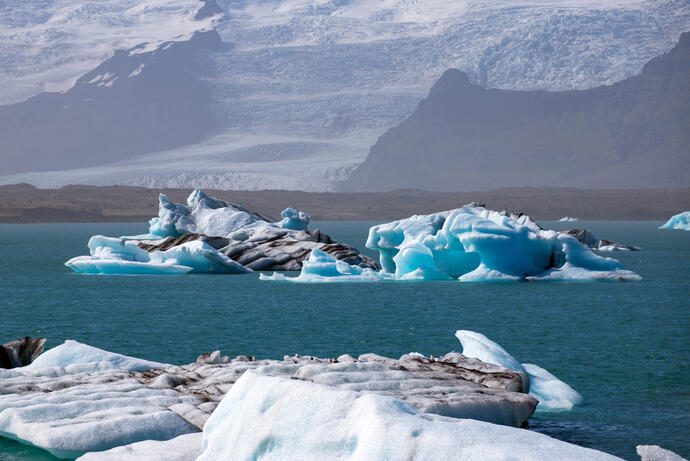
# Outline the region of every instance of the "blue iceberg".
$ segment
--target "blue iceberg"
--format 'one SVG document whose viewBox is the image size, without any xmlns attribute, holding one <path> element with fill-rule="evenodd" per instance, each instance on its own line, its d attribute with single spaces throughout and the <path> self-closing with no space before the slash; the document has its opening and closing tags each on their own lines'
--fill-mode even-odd
<svg viewBox="0 0 690 461">
<path fill-rule="evenodd" d="M 690 211 L 685 211 L 671 217 L 665 224 L 659 227 L 659 229 L 674 229 L 690 231 Z"/>
<path fill-rule="evenodd" d="M 471 204 L 458 209 L 427 215 L 419 215 L 370 228 L 366 247 L 378 251 L 382 271 L 378 274 L 372 271 L 359 273 L 358 268 L 351 268 L 324 258 L 323 253 L 312 254 L 309 265 L 305 265 L 300 276 L 294 281 L 354 281 L 360 279 L 368 281 L 393 280 L 459 280 L 465 282 L 490 281 L 506 281 L 613 280 L 640 281 L 640 276 L 624 268 L 617 260 L 597 255 L 571 235 L 543 229 L 527 216 L 489 210 L 479 205 Z M 282 277 L 261 277 L 272 280 L 290 280 Z"/>
</svg>

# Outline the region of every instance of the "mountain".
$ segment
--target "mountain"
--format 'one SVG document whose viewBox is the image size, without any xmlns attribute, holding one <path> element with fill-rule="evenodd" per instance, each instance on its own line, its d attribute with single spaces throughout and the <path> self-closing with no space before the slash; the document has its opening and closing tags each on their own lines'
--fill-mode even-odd
<svg viewBox="0 0 690 461">
<path fill-rule="evenodd" d="M 96 2 L 89 0 L 44 0 L 40 2 L 0 2 L 0 105 L 0 113 L 12 112 L 0 121 L 0 183 L 26 182 L 46 188 L 73 183 L 104 185 L 123 184 L 153 187 L 200 187 L 222 189 L 267 189 L 331 190 L 365 159 L 372 145 L 388 129 L 406 119 L 446 68 L 460 68 L 477 85 L 507 89 L 584 89 L 621 80 L 639 72 L 645 61 L 670 49 L 682 31 L 690 29 L 690 4 L 685 0 L 505 0 L 480 1 L 434 0 L 155 0 Z M 204 46 L 211 32 L 222 46 Z M 89 82 L 111 72 L 107 80 Z M 136 98 L 124 94 L 130 87 Z"/>
<path fill-rule="evenodd" d="M 577 91 L 554 92 L 487 89 L 471 83 L 467 75 L 456 69 L 447 70 L 409 118 L 383 135 L 372 148 L 367 160 L 356 169 L 346 183 L 346 189 L 376 191 L 410 188 L 444 191 L 488 190 L 495 187 L 560 185 L 588 188 L 685 187 L 690 186 L 690 33 L 685 33 L 670 52 L 648 62 L 640 74 L 612 85 Z"/>
</svg>

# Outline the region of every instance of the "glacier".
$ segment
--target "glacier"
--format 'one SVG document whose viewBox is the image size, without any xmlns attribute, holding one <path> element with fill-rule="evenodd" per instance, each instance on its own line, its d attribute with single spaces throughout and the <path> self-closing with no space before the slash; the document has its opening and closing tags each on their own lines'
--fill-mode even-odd
<svg viewBox="0 0 690 461">
<path fill-rule="evenodd" d="M 262 280 L 273 280 L 301 282 L 407 280 L 458 280 L 464 282 L 495 281 L 565 281 L 608 280 L 641 281 L 640 275 L 623 268 L 617 260 L 596 255 L 585 245 L 569 234 L 543 229 L 526 215 L 489 210 L 480 204 L 473 203 L 457 209 L 428 215 L 416 215 L 409 218 L 373 226 L 369 231 L 366 247 L 378 251 L 382 273 L 363 271 L 334 261 L 319 253 L 312 254 L 298 277 L 262 276 Z"/>
<path fill-rule="evenodd" d="M 223 131 L 194 144 L 148 153 L 129 162 L 114 157 L 109 165 L 50 172 L 21 173 L 0 178 L 0 183 L 28 182 L 41 187 L 58 187 L 69 184 L 124 184 L 151 187 L 199 187 L 219 189 L 285 189 L 319 191 L 333 190 L 365 156 L 378 137 L 408 116 L 445 69 L 458 68 L 468 73 L 473 81 L 489 88 L 567 90 L 609 84 L 638 73 L 646 61 L 671 49 L 681 32 L 688 30 L 690 9 L 684 0 L 587 0 L 456 2 L 349 0 L 334 2 L 305 2 L 296 0 L 238 1 L 218 0 L 226 18 L 193 19 L 201 1 L 142 0 L 135 8 L 115 2 L 92 3 L 87 0 L 46 0 L 38 6 L 32 2 L 15 2 L 0 11 L 0 54 L 7 57 L 0 69 L 0 104 L 16 103 L 44 91 L 62 91 L 118 50 L 134 48 L 165 53 L 168 40 L 186 41 L 195 31 L 214 30 L 233 48 L 213 56 L 200 72 L 215 71 L 210 79 L 219 111 L 228 117 Z M 105 97 L 118 85 L 144 77 L 152 64 L 141 53 L 132 55 L 132 67 L 107 69 L 100 80 L 87 84 L 102 90 L 96 99 Z M 183 66 L 194 67 L 196 63 L 184 61 Z"/>
<path fill-rule="evenodd" d="M 456 419 L 423 413 L 407 403 L 389 396 L 357 393 L 307 382 L 263 376 L 248 370 L 235 384 L 209 419 L 204 429 L 202 454 L 197 461 L 245 460 L 254 459 L 274 460 L 291 459 L 298 452 L 301 460 L 315 460 L 452 459 L 461 460 L 484 459 L 507 460 L 511 459 L 530 460 L 558 459 L 563 460 L 609 460 L 620 459 L 608 454 L 559 441 L 538 433 L 466 419 Z"/>
<path fill-rule="evenodd" d="M 312 249 L 329 253 L 342 263 L 364 268 L 378 268 L 378 264 L 348 245 L 335 242 L 328 236 L 317 230 L 308 230 L 310 219 L 308 213 L 288 208 L 281 213 L 282 220 L 272 223 L 266 218 L 239 205 L 209 196 L 197 188 L 189 195 L 186 205 L 171 202 L 163 193 L 159 195 L 159 215 L 150 220 L 148 234 L 120 237 L 92 236 L 88 243 L 90 256 L 78 256 L 67 261 L 65 265 L 77 273 L 114 275 L 143 274 L 169 275 L 191 273 L 243 274 L 257 270 L 299 270 Z"/>
<path fill-rule="evenodd" d="M 686 230 L 690 230 L 690 211 L 685 211 L 671 217 L 666 223 L 659 227 L 659 229 L 671 229 Z"/>
<path fill-rule="evenodd" d="M 582 396 L 570 386 L 557 378 L 546 370 L 536 365 L 530 364 L 521 364 L 498 344 L 492 341 L 482 334 L 465 330 L 458 330 L 455 335 L 462 344 L 463 348 L 462 354 L 467 357 L 476 358 L 484 362 L 526 373 L 529 377 L 530 386 L 529 393 L 539 400 L 536 410 L 547 411 L 559 411 L 570 410 L 573 406 L 582 402 Z"/>
</svg>

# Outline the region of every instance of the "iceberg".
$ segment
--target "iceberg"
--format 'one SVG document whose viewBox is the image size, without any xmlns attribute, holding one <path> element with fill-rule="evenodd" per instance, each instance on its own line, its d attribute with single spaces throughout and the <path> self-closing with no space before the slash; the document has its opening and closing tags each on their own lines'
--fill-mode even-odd
<svg viewBox="0 0 690 461">
<path fill-rule="evenodd" d="M 251 271 L 205 243 L 200 241 L 187 242 L 164 251 L 158 251 L 151 253 L 139 247 L 135 241 L 119 238 L 114 238 L 97 235 L 90 238 L 88 245 L 91 256 L 80 256 L 71 259 L 64 264 L 78 273 L 91 274 L 160 274 L 158 275 L 193 273 L 246 273 Z"/>
<path fill-rule="evenodd" d="M 314 249 L 310 252 L 308 260 L 303 262 L 301 273 L 296 277 L 288 277 L 275 271 L 272 275 L 260 274 L 260 280 L 267 280 L 297 282 L 358 282 L 382 280 L 391 277 L 384 273 L 375 271 L 370 268 L 363 268 L 359 266 L 351 265 L 328 254 L 318 249 Z"/>
<path fill-rule="evenodd" d="M 557 221 L 562 222 L 576 222 L 580 219 L 573 217 L 564 216 Z"/>
<path fill-rule="evenodd" d="M 611 280 L 640 281 L 640 276 L 624 268 L 617 260 L 594 254 L 590 248 L 570 234 L 543 229 L 527 216 L 489 210 L 481 205 L 473 203 L 457 209 L 429 215 L 417 215 L 409 218 L 371 227 L 365 247 L 378 251 L 382 273 L 378 275 L 368 272 L 363 272 L 325 260 L 321 254 L 314 254 L 314 264 L 302 269 L 305 274 L 298 276 L 296 281 L 308 281 L 323 282 L 338 279 L 342 281 L 421 280 L 458 280 L 464 282 L 493 281 L 582 280 Z M 265 280 L 290 280 L 286 277 L 261 277 Z"/>
<path fill-rule="evenodd" d="M 364 268 L 378 269 L 378 264 L 348 245 L 335 242 L 328 236 L 317 230 L 308 231 L 309 214 L 289 208 L 282 212 L 282 220 L 275 223 L 239 205 L 211 197 L 199 190 L 194 190 L 187 199 L 187 205 L 173 203 L 162 193 L 159 197 L 159 216 L 150 220 L 148 234 L 115 238 L 96 235 L 89 240 L 90 255 L 72 258 L 64 264 L 76 272 L 86 274 L 161 274 L 210 273 L 239 274 L 260 270 L 299 270 L 312 249 L 318 249 L 352 265 Z"/>
<path fill-rule="evenodd" d="M 310 221 L 310 217 L 308 214 L 301 211 L 294 210 L 293 208 L 288 208 L 281 212 L 282 220 L 276 223 L 277 226 L 288 229 L 297 230 L 307 230 Z"/>
<path fill-rule="evenodd" d="M 547 411 L 559 411 L 570 410 L 573 406 L 582 402 L 582 396 L 571 387 L 544 369 L 532 364 L 521 364 L 501 346 L 479 333 L 466 330 L 458 330 L 455 335 L 463 345 L 463 356 L 475 358 L 483 362 L 490 363 L 517 371 L 526 373 L 529 377 L 530 385 L 529 394 L 540 400 L 536 410 Z"/>
<path fill-rule="evenodd" d="M 690 231 L 690 211 L 685 211 L 671 217 L 666 223 L 659 227 L 659 229 L 674 229 Z"/>
<path fill-rule="evenodd" d="M 84 364 L 107 364 L 106 366 L 114 369 L 130 371 L 137 371 L 162 368 L 169 366 L 165 364 L 136 358 L 107 351 L 85 344 L 72 340 L 66 340 L 63 344 L 49 350 L 40 355 L 30 364 L 18 370 L 34 370 L 59 367 L 66 368 L 73 365 Z"/>
<path fill-rule="evenodd" d="M 509 460 L 619 460 L 612 455 L 560 441 L 540 433 L 468 419 L 457 419 L 424 413 L 408 403 L 390 396 L 344 390 L 309 382 L 266 376 L 248 370 L 234 385 L 208 420 L 203 433 L 203 452 L 197 461 L 248 460 L 277 460 L 294 459 L 297 453 L 300 460 L 380 460 L 389 459 L 440 460 L 445 459 L 468 460 L 478 459 Z"/>
</svg>

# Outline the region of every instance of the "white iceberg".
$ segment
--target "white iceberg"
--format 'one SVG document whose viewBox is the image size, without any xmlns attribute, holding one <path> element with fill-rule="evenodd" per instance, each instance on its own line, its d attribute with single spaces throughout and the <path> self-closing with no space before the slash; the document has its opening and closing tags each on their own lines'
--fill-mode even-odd
<svg viewBox="0 0 690 461">
<path fill-rule="evenodd" d="M 560 441 L 540 433 L 468 419 L 457 419 L 423 413 L 404 401 L 389 396 L 348 391 L 298 380 L 264 376 L 248 370 L 234 385 L 211 416 L 203 431 L 203 452 L 197 461 L 250 460 L 281 460 L 298 458 L 303 461 L 346 460 L 472 460 L 481 459 L 504 460 L 619 460 L 612 455 Z"/>
<path fill-rule="evenodd" d="M 541 228 L 526 215 L 510 215 L 472 204 L 458 209 L 429 215 L 420 215 L 370 228 L 366 247 L 378 251 L 383 274 L 376 276 L 369 272 L 358 274 L 356 270 L 341 265 L 336 267 L 331 263 L 317 265 L 304 269 L 307 273 L 297 281 L 330 281 L 336 277 L 345 281 L 354 281 L 360 278 L 368 281 L 389 280 L 459 280 L 464 282 L 487 281 L 562 280 L 615 280 L 640 281 L 640 276 L 623 268 L 617 260 L 597 255 L 571 235 Z M 263 277 L 272 280 L 285 280 L 285 277 Z M 315 261 L 323 261 L 321 255 L 317 253 Z"/>
<path fill-rule="evenodd" d="M 154 440 L 147 440 L 113 448 L 105 451 L 87 453 L 83 456 L 79 457 L 77 461 L 119 461 L 123 460 L 132 461 L 194 461 L 202 452 L 202 432 L 196 432 L 179 436 L 169 440 L 160 441 Z"/>
<path fill-rule="evenodd" d="M 553 411 L 570 410 L 573 406 L 582 402 L 582 396 L 571 387 L 544 369 L 532 364 L 521 364 L 498 344 L 492 341 L 482 334 L 466 330 L 458 330 L 455 335 L 463 345 L 462 355 L 525 373 L 529 376 L 530 386 L 529 394 L 538 399 L 537 410 L 549 410 Z"/>
<path fill-rule="evenodd" d="M 575 222 L 579 221 L 579 219 L 574 217 L 564 216 L 557 221 L 562 222 Z"/>
<path fill-rule="evenodd" d="M 685 211 L 671 217 L 665 224 L 659 227 L 659 229 L 676 229 L 690 231 L 690 211 Z"/>
<path fill-rule="evenodd" d="M 129 371 L 137 371 L 153 369 L 161 369 L 170 365 L 136 358 L 103 350 L 95 347 L 72 340 L 66 340 L 63 344 L 47 351 L 40 355 L 30 364 L 14 370 L 35 370 L 58 367 L 62 368 L 66 368 L 70 366 L 82 364 L 101 364 L 111 368 Z"/>
<path fill-rule="evenodd" d="M 180 274 L 192 272 L 201 273 L 246 273 L 252 271 L 203 242 L 198 240 L 184 243 L 163 251 L 149 252 L 139 247 L 135 241 L 119 238 L 106 237 L 98 235 L 90 238 L 88 245 L 90 252 L 90 256 L 78 256 L 67 261 L 65 265 L 78 273 L 93 274 Z"/>
</svg>

